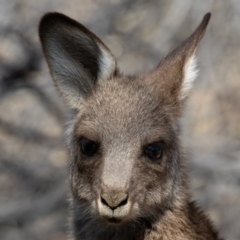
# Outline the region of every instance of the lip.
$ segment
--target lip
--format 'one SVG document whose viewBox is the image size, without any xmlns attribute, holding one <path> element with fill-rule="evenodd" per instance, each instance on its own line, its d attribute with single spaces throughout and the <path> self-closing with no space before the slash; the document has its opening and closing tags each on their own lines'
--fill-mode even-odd
<svg viewBox="0 0 240 240">
<path fill-rule="evenodd" d="M 114 225 L 120 225 L 124 222 L 123 219 L 121 219 L 113 217 L 114 218 L 108 218 L 106 219 L 109 224 Z"/>
</svg>

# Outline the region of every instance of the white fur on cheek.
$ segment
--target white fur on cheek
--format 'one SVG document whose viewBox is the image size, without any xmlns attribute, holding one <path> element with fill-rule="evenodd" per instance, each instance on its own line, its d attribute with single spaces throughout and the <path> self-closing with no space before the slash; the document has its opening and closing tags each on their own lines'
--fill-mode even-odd
<svg viewBox="0 0 240 240">
<path fill-rule="evenodd" d="M 184 69 L 184 76 L 182 84 L 181 95 L 181 99 L 184 99 L 188 94 L 192 86 L 194 81 L 196 78 L 198 73 L 197 64 L 197 60 L 195 56 L 193 54 L 186 63 Z"/>
</svg>

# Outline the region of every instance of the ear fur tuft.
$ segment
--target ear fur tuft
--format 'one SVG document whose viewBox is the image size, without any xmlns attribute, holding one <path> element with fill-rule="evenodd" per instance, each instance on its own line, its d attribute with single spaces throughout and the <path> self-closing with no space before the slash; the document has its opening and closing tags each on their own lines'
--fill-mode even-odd
<svg viewBox="0 0 240 240">
<path fill-rule="evenodd" d="M 198 73 L 197 63 L 197 59 L 195 56 L 195 54 L 193 54 L 188 60 L 185 65 L 184 67 L 183 80 L 181 88 L 180 98 L 183 99 L 187 96 L 189 91 L 192 87 L 193 83 L 197 77 Z"/>
</svg>

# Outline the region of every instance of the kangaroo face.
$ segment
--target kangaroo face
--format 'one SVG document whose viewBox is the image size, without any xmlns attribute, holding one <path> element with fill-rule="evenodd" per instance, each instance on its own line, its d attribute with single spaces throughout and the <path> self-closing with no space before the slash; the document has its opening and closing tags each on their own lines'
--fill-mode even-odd
<svg viewBox="0 0 240 240">
<path fill-rule="evenodd" d="M 85 199 L 92 206 L 92 210 L 111 223 L 119 223 L 139 217 L 154 214 L 155 206 L 160 204 L 171 205 L 174 191 L 174 183 L 179 176 L 175 170 L 179 163 L 179 152 L 172 116 L 165 111 L 171 107 L 165 104 L 154 91 L 146 86 L 144 77 L 140 79 L 115 77 L 108 82 L 101 83 L 84 105 L 76 118 L 72 134 L 74 162 L 72 166 L 72 188 L 77 199 Z"/>
<path fill-rule="evenodd" d="M 75 215 L 76 222 L 87 221 L 89 219 L 110 225 L 118 225 L 143 219 L 153 219 L 165 209 L 177 204 L 179 205 L 186 194 L 185 172 L 182 160 L 182 151 L 178 138 L 179 133 L 178 122 L 186 98 L 193 81 L 196 76 L 194 55 L 197 44 L 203 36 L 211 14 L 206 15 L 201 23 L 194 33 L 163 60 L 159 64 L 153 71 L 140 76 L 125 76 L 119 73 L 116 62 L 111 52 L 96 36 L 83 26 L 75 21 L 61 14 L 51 13 L 44 16 L 41 21 L 39 29 L 40 37 L 46 59 L 53 79 L 58 90 L 67 101 L 71 107 L 77 109 L 77 113 L 73 120 L 69 133 L 68 145 L 70 154 L 70 177 L 73 199 L 74 214 L 79 212 L 82 217 Z"/>
</svg>

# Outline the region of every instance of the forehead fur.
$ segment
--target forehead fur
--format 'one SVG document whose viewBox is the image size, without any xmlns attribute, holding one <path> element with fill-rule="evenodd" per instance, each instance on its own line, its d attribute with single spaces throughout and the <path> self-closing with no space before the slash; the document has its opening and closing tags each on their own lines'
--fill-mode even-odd
<svg viewBox="0 0 240 240">
<path fill-rule="evenodd" d="M 121 136 L 123 132 L 130 137 L 146 137 L 150 135 L 157 138 L 160 134 L 164 138 L 164 134 L 169 135 L 168 128 L 171 128 L 172 110 L 165 96 L 161 96 L 158 91 L 151 85 L 146 84 L 146 80 L 144 76 L 139 77 L 133 76 L 121 77 L 123 76 L 113 78 L 108 81 L 99 82 L 92 94 L 86 101 L 81 109 L 76 126 L 78 130 L 79 135 L 84 134 L 85 131 L 90 132 L 96 132 L 92 134 L 103 134 L 107 136 Z"/>
</svg>

